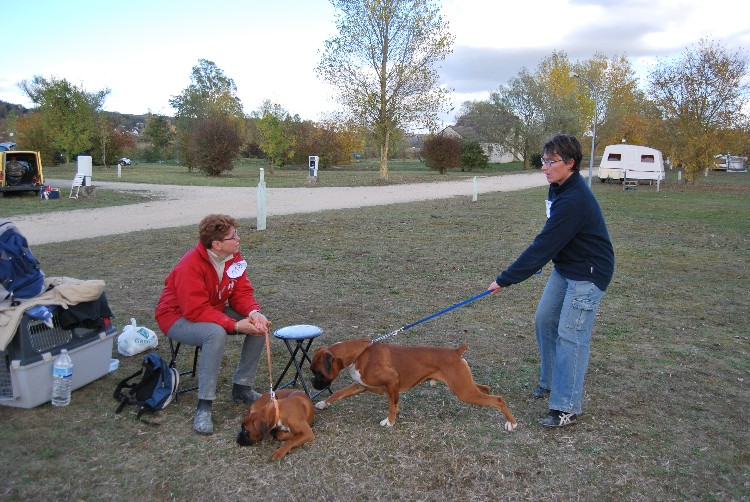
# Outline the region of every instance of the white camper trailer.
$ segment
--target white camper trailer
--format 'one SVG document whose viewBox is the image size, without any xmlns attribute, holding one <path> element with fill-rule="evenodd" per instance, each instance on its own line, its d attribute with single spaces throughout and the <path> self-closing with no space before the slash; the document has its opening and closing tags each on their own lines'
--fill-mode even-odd
<svg viewBox="0 0 750 502">
<path fill-rule="evenodd" d="M 605 147 L 598 173 L 601 183 L 609 180 L 620 181 L 627 180 L 639 180 L 660 181 L 664 180 L 664 165 L 661 151 L 649 147 L 625 144 L 613 144 Z"/>
</svg>

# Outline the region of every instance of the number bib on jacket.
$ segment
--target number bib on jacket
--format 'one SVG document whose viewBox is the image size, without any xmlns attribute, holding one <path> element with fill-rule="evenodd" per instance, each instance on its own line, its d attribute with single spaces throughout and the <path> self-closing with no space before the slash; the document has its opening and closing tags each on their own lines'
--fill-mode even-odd
<svg viewBox="0 0 750 502">
<path fill-rule="evenodd" d="M 236 279 L 240 277 L 245 271 L 247 267 L 247 262 L 244 260 L 234 263 L 227 269 L 226 273 L 228 277 L 232 279 Z"/>
</svg>

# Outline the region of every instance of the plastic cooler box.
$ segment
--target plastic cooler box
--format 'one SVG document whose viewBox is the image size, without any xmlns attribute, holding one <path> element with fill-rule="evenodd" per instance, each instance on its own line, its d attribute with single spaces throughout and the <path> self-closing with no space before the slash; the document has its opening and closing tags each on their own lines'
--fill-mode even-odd
<svg viewBox="0 0 750 502">
<path fill-rule="evenodd" d="M 54 361 L 63 349 L 67 349 L 73 363 L 72 390 L 77 389 L 109 373 L 113 346 L 113 339 L 117 331 L 112 323 L 105 331 L 98 327 L 76 327 L 72 329 L 61 329 L 57 316 L 53 316 L 53 327 L 49 328 L 46 324 L 24 315 L 15 336 L 4 352 L 0 350 L 0 405 L 23 408 L 32 408 L 50 401 L 52 390 L 52 376 Z"/>
</svg>

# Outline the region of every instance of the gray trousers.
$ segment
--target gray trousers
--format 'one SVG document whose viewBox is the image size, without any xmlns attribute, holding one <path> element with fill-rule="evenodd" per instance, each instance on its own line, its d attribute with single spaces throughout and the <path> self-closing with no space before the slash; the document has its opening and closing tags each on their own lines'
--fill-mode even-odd
<svg viewBox="0 0 750 502">
<path fill-rule="evenodd" d="M 201 347 L 198 370 L 198 399 L 214 401 L 216 397 L 216 388 L 221 367 L 221 363 L 228 335 L 222 326 L 213 323 L 199 322 L 189 322 L 184 317 L 177 320 L 169 330 L 167 336 L 176 342 Z M 236 384 L 248 386 L 253 386 L 260 357 L 265 344 L 264 336 L 240 335 L 244 339 L 238 365 L 232 380 Z M 224 312 L 229 316 L 237 320 L 245 317 L 228 307 Z"/>
</svg>

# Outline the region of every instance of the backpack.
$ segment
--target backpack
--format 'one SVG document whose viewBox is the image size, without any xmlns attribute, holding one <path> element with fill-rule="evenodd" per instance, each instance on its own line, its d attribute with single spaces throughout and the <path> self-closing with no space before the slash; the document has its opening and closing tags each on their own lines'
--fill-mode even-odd
<svg viewBox="0 0 750 502">
<path fill-rule="evenodd" d="M 44 274 L 41 270 L 39 262 L 33 255 L 28 246 L 27 240 L 18 230 L 15 224 L 7 220 L 0 220 L 0 301 L 10 298 L 13 304 L 13 298 L 32 298 L 42 293 L 44 288 Z"/>
<path fill-rule="evenodd" d="M 114 413 L 118 414 L 128 405 L 137 405 L 139 409 L 137 416 L 139 420 L 152 425 L 160 425 L 140 418 L 145 412 L 153 414 L 166 407 L 172 400 L 179 384 L 179 371 L 175 368 L 170 368 L 167 362 L 159 355 L 155 353 L 150 353 L 144 356 L 141 369 L 119 382 L 114 392 L 114 398 L 121 402 Z M 140 376 L 140 380 L 130 382 Z"/>
</svg>

